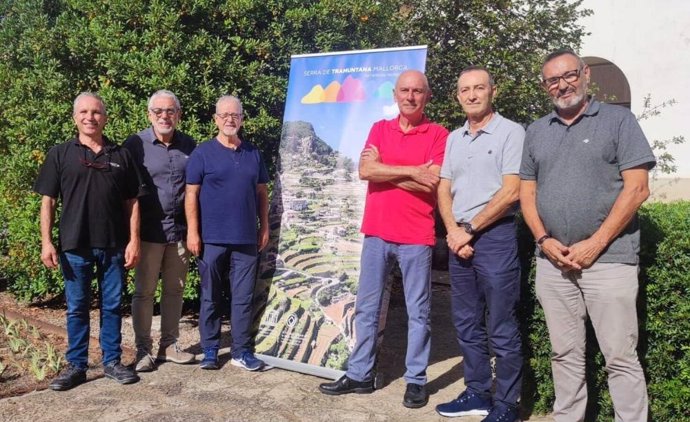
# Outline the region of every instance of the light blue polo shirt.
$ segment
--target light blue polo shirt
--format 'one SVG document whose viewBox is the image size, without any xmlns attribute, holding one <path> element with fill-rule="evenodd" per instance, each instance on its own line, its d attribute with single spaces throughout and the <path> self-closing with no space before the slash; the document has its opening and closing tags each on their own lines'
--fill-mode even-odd
<svg viewBox="0 0 690 422">
<path fill-rule="evenodd" d="M 457 222 L 469 221 L 484 208 L 494 195 L 502 186 L 503 175 L 519 174 L 525 131 L 521 125 L 505 118 L 496 112 L 485 128 L 480 129 L 474 136 L 470 134 L 469 121 L 449 135 L 446 145 L 445 156 L 440 174 L 442 178 L 451 180 L 451 192 L 453 199 L 452 211 Z M 518 208 L 516 204 L 508 215 L 514 214 Z"/>
</svg>

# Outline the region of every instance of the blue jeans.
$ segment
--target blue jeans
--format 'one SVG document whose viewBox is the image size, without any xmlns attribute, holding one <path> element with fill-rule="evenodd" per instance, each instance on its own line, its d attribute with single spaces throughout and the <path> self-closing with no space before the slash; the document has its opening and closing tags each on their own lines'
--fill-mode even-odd
<svg viewBox="0 0 690 422">
<path fill-rule="evenodd" d="M 230 302 L 231 332 L 232 336 L 231 353 L 233 358 L 239 358 L 243 352 L 248 351 L 253 352 L 253 343 L 251 335 L 251 329 L 253 321 L 253 297 L 256 279 L 257 257 L 257 244 L 242 244 L 232 245 L 204 244 L 202 256 L 198 261 L 201 281 L 201 298 L 199 323 L 201 346 L 205 349 L 219 349 L 221 326 L 218 305 L 221 299 L 221 291 L 223 283 L 230 283 Z"/>
<path fill-rule="evenodd" d="M 430 348 L 431 261 L 432 251 L 430 246 L 391 243 L 374 236 L 366 236 L 363 242 L 360 276 L 357 294 L 354 319 L 356 339 L 356 344 L 349 358 L 347 376 L 355 381 L 367 381 L 372 379 L 376 355 L 379 320 L 386 280 L 395 261 L 398 260 L 402 273 L 405 298 L 408 317 L 408 336 L 406 358 L 406 371 L 404 377 L 407 383 L 425 385 L 427 380 L 426 371 L 428 364 Z"/>
<path fill-rule="evenodd" d="M 516 227 L 513 219 L 503 219 L 480 234 L 473 240 L 474 254 L 468 261 L 453 254 L 449 257 L 449 267 L 451 286 L 451 309 L 463 358 L 465 383 L 468 389 L 487 398 L 491 396 L 492 375 L 490 363 L 489 342 L 496 357 L 496 382 L 495 401 L 515 404 L 521 393 L 522 365 L 521 339 L 516 314 L 516 308 L 520 293 L 520 268 L 517 252 Z"/>
<path fill-rule="evenodd" d="M 74 366 L 85 370 L 88 366 L 88 349 L 90 330 L 91 283 L 95 276 L 98 281 L 100 298 L 100 344 L 102 351 L 104 364 L 121 361 L 121 296 L 126 273 L 124 266 L 124 255 L 122 248 L 86 248 L 60 252 L 60 261 L 64 280 L 67 309 L 67 322 L 68 348 L 65 359 Z"/>
</svg>

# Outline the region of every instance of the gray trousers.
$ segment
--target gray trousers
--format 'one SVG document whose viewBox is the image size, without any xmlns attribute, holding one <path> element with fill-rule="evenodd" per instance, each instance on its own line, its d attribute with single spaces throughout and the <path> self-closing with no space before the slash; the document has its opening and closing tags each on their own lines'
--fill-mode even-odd
<svg viewBox="0 0 690 422">
<path fill-rule="evenodd" d="M 136 348 L 143 349 L 150 353 L 152 348 L 151 330 L 154 298 L 159 278 L 162 280 L 162 288 L 160 305 L 161 319 L 161 328 L 160 347 L 164 348 L 176 341 L 179 336 L 179 323 L 183 302 L 183 295 L 189 262 L 189 253 L 184 242 L 165 244 L 147 242 L 141 241 L 140 259 L 136 267 L 135 278 L 135 290 L 132 300 L 132 314 Z"/>
<path fill-rule="evenodd" d="M 648 401 L 645 378 L 637 356 L 638 328 L 636 301 L 638 290 L 638 267 L 634 265 L 610 263 L 597 263 L 581 272 L 563 272 L 546 259 L 537 257 L 536 280 L 537 296 L 544 310 L 552 348 L 552 368 L 556 395 L 553 412 L 554 419 L 558 422 L 584 421 L 587 398 L 585 375 L 585 322 L 588 314 L 592 322 L 600 348 L 605 358 L 610 392 L 614 406 L 616 422 L 648 421 Z"/>
</svg>

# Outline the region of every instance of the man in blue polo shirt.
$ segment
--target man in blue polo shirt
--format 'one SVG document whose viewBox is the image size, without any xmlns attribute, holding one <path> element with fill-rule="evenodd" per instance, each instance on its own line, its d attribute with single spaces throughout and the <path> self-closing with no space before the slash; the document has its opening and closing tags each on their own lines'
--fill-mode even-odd
<svg viewBox="0 0 690 422">
<path fill-rule="evenodd" d="M 181 349 L 177 343 L 184 288 L 189 264 L 189 254 L 184 239 L 186 235 L 186 221 L 184 212 L 185 170 L 188 159 L 197 143 L 190 137 L 176 129 L 181 117 L 181 105 L 175 94 L 167 90 L 158 90 L 148 100 L 148 117 L 151 127 L 129 137 L 122 145 L 130 151 L 150 192 L 140 198 L 135 210 L 139 211 L 141 218 L 141 252 L 135 275 L 135 289 L 132 299 L 132 317 L 137 351 L 135 368 L 139 373 L 155 370 L 155 361 L 167 361 L 182 364 L 194 362 L 194 355 Z M 162 284 L 160 306 L 160 339 L 156 360 L 152 355 L 151 328 L 155 293 L 160 274 Z"/>
<path fill-rule="evenodd" d="M 139 221 L 137 213 L 132 212 L 140 187 L 137 169 L 128 151 L 111 142 L 102 134 L 107 121 L 105 104 L 98 95 L 85 91 L 74 100 L 73 118 L 79 132 L 75 138 L 50 149 L 33 188 L 42 196 L 40 220 L 42 245 L 41 260 L 47 268 L 57 268 L 59 262 L 64 279 L 64 290 L 67 308 L 67 324 L 68 346 L 66 354 L 67 366 L 50 384 L 50 388 L 58 391 L 67 390 L 85 382 L 88 363 L 88 353 L 92 281 L 96 276 L 100 293 L 100 342 L 105 376 L 125 385 L 140 380 L 133 370 L 121 364 L 121 294 L 127 269 L 135 266 L 139 255 Z M 58 198 L 62 204 L 59 226 L 59 252 L 52 242 L 52 231 Z"/>
<path fill-rule="evenodd" d="M 253 371 L 261 369 L 264 363 L 254 356 L 251 334 L 253 295 L 256 277 L 257 255 L 268 243 L 268 196 L 267 189 L 268 175 L 259 150 L 247 141 L 241 139 L 238 133 L 243 123 L 243 113 L 241 101 L 233 96 L 223 96 L 217 101 L 214 120 L 219 132 L 216 137 L 198 146 L 191 156 L 187 165 L 185 209 L 188 226 L 187 245 L 191 253 L 197 256 L 201 280 L 201 303 L 199 326 L 204 357 L 200 365 L 202 369 L 218 369 L 218 352 L 220 336 L 220 314 L 221 284 L 229 282 L 231 300 L 230 307 L 232 340 L 231 351 L 232 357 L 231 364 Z"/>
<path fill-rule="evenodd" d="M 437 413 L 448 417 L 478 415 L 486 415 L 485 422 L 513 422 L 518 418 L 517 403 L 520 396 L 523 360 L 516 311 L 520 290 L 520 272 L 514 216 L 517 208 L 520 181 L 519 170 L 525 131 L 520 125 L 505 118 L 493 110 L 492 101 L 496 93 L 496 86 L 488 69 L 471 65 L 459 74 L 457 98 L 467 117 L 466 124 L 449 135 L 438 190 L 439 210 L 448 233 L 447 238 L 450 253 L 449 262 L 452 314 L 462 352 L 466 390 L 456 400 L 436 406 Z M 492 402 L 492 374 L 490 361 L 489 342 L 496 357 L 496 387 Z"/>
<path fill-rule="evenodd" d="M 609 388 L 614 407 L 616 422 L 648 421 L 648 400 L 645 377 L 637 355 L 638 329 L 636 304 L 638 289 L 640 234 L 636 211 L 649 195 L 648 172 L 655 164 L 655 157 L 634 115 L 625 108 L 598 102 L 587 95 L 590 69 L 573 51 L 559 50 L 547 56 L 542 67 L 542 85 L 554 103 L 554 111 L 531 124 L 527 130 L 521 169 L 520 201 L 524 218 L 537 241 L 535 289 L 544 312 L 553 351 L 551 359 L 555 393 L 553 416 L 557 422 L 584 421 L 587 404 L 587 390 L 585 374 L 586 318 L 590 318 L 606 363 Z"/>
</svg>

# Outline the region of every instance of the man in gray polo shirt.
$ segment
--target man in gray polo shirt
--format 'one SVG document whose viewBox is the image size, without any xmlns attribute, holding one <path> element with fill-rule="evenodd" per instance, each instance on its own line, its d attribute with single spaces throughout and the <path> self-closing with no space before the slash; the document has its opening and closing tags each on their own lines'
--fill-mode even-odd
<svg viewBox="0 0 690 422">
<path fill-rule="evenodd" d="M 450 254 L 449 262 L 452 314 L 462 352 L 466 390 L 455 400 L 437 406 L 436 411 L 444 416 L 488 415 L 483 422 L 512 422 L 518 419 L 517 403 L 521 390 L 522 368 L 521 338 L 515 313 L 520 291 L 520 272 L 514 216 L 517 206 L 520 181 L 518 174 L 525 132 L 520 125 L 505 118 L 493 110 L 492 101 L 496 93 L 496 86 L 489 72 L 484 67 L 470 66 L 459 74 L 457 98 L 468 118 L 464 126 L 452 132 L 448 139 L 438 192 L 439 209 L 448 233 L 447 238 Z M 492 399 L 492 373 L 490 361 L 489 342 L 496 356 L 496 389 Z"/>
<path fill-rule="evenodd" d="M 638 330 L 636 306 L 638 279 L 639 227 L 636 212 L 649 195 L 648 172 L 655 164 L 655 157 L 633 114 L 622 107 L 600 103 L 586 95 L 591 70 L 573 51 L 561 50 L 547 55 L 542 68 L 542 84 L 554 103 L 555 111 L 531 124 L 527 131 L 520 173 L 521 180 L 520 197 L 523 215 L 537 242 L 536 292 L 544 311 L 552 345 L 552 366 L 556 397 L 553 416 L 556 421 L 584 421 L 587 398 L 585 375 L 585 321 L 588 315 L 594 327 L 601 350 L 605 358 L 610 391 L 615 410 L 615 421 L 647 421 L 648 403 L 645 379 L 637 355 Z"/>
<path fill-rule="evenodd" d="M 180 363 L 194 362 L 194 355 L 180 349 L 177 343 L 179 332 L 179 323 L 183 302 L 183 292 L 188 270 L 189 256 L 184 237 L 187 229 L 184 210 L 185 170 L 188 158 L 196 145 L 194 139 L 175 129 L 181 117 L 181 107 L 176 95 L 167 90 L 158 90 L 148 100 L 148 118 L 152 126 L 128 138 L 124 144 L 140 167 L 142 176 L 150 193 L 140 198 L 138 210 L 141 216 L 141 253 L 135 275 L 135 290 L 132 300 L 132 314 L 137 353 L 135 369 L 140 373 L 155 370 L 155 361 L 152 355 L 152 343 L 151 332 L 154 296 L 160 274 L 162 281 L 160 306 L 161 318 L 161 335 L 156 360 Z"/>
</svg>

